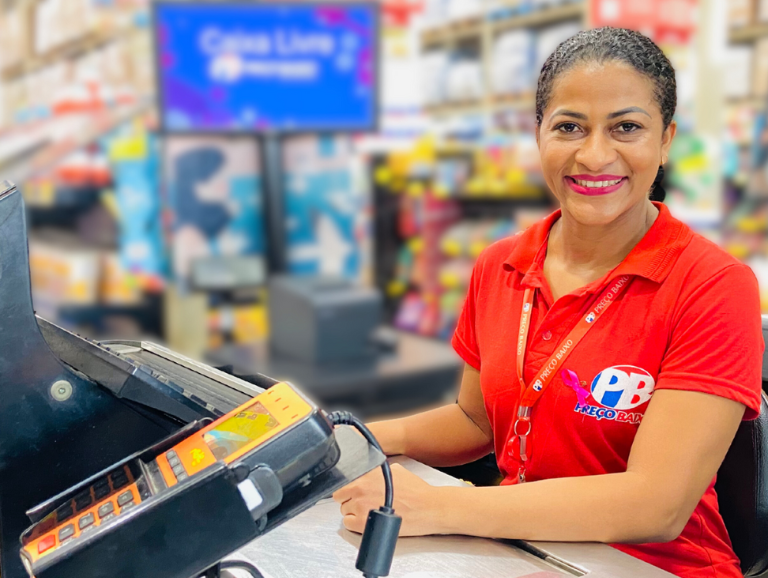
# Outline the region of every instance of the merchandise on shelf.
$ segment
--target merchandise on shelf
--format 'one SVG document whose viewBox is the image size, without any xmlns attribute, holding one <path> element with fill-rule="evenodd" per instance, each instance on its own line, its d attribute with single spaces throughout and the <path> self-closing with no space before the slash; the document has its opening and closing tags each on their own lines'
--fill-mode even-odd
<svg viewBox="0 0 768 578">
<path fill-rule="evenodd" d="M 752 90 L 753 64 L 753 47 L 745 45 L 739 45 L 737 46 L 729 46 L 726 50 L 723 84 L 724 94 L 727 98 L 745 98 L 750 96 Z"/>
<path fill-rule="evenodd" d="M 482 66 L 479 58 L 470 54 L 457 54 L 451 61 L 446 72 L 446 100 L 450 102 L 478 101 L 484 97 L 486 88 L 483 79 Z"/>
<path fill-rule="evenodd" d="M 30 41 L 32 24 L 32 13 L 28 6 L 20 6 L 15 9 L 0 13 L 0 28 L 3 32 L 3 48 L 0 52 L 0 72 L 4 72 L 10 68 L 21 65 L 29 55 L 31 50 Z"/>
<path fill-rule="evenodd" d="M 254 302 L 223 304 L 215 306 L 208 311 L 208 349 L 215 349 L 227 342 L 231 342 L 239 344 L 249 344 L 264 343 L 268 336 L 268 317 L 266 308 L 263 302 L 252 301 Z"/>
<path fill-rule="evenodd" d="M 161 216 L 160 181 L 160 162 L 157 139 L 147 132 L 145 127 L 137 123 L 117 134 L 109 143 L 110 157 L 114 175 L 115 217 L 119 224 L 120 230 L 118 242 L 121 266 L 140 279 L 147 289 L 161 285 L 167 273 Z"/>
<path fill-rule="evenodd" d="M 752 79 L 752 96 L 764 99 L 768 99 L 768 37 L 764 37 L 757 40 L 754 45 Z"/>
<path fill-rule="evenodd" d="M 558 45 L 583 29 L 583 25 L 579 22 L 565 22 L 560 24 L 543 28 L 539 30 L 536 36 L 536 44 L 534 69 L 537 76 L 547 58 L 554 52 Z"/>
<path fill-rule="evenodd" d="M 101 269 L 101 277 L 99 289 L 101 303 L 109 305 L 135 305 L 141 303 L 144 295 L 145 285 L 141 277 L 125 268 L 123 261 L 119 254 L 112 252 L 106 252 L 102 254 Z"/>
<path fill-rule="evenodd" d="M 473 19 L 482 17 L 484 10 L 484 4 L 483 0 L 448 0 L 447 4 L 447 18 L 452 21 Z"/>
<path fill-rule="evenodd" d="M 754 22 L 755 12 L 755 4 L 756 0 L 728 0 L 728 26 L 731 28 L 737 28 L 747 26 Z"/>
<path fill-rule="evenodd" d="M 3 23 L 10 21 L 13 29 L 23 28 L 24 33 L 10 53 L 9 59 L 17 52 L 24 57 L 2 67 L 3 97 L 0 107 L 0 127 L 46 119 L 53 115 L 93 112 L 137 101 L 150 95 L 153 89 L 151 66 L 153 59 L 148 30 L 142 28 L 141 14 L 147 11 L 146 3 L 114 3 L 97 0 L 43 0 L 32 3 L 19 3 L 19 7 L 9 13 Z M 21 24 L 25 10 L 29 10 L 31 16 Z"/>
<path fill-rule="evenodd" d="M 722 146 L 720 142 L 693 134 L 678 134 L 673 141 L 670 151 L 666 191 L 668 195 L 666 201 L 673 215 L 695 229 L 708 229 L 719 226 L 722 220 L 723 209 L 721 196 L 716 185 L 721 176 L 716 169 L 716 159 L 721 157 Z"/>
<path fill-rule="evenodd" d="M 518 29 L 502 33 L 496 39 L 492 50 L 491 73 L 493 88 L 496 95 L 514 94 L 532 91 L 538 70 L 534 66 L 535 61 L 536 39 L 534 31 L 524 29 Z"/>
<path fill-rule="evenodd" d="M 449 56 L 447 51 L 440 50 L 429 52 L 422 57 L 422 72 L 423 70 L 422 82 L 423 102 L 425 106 L 430 106 L 440 104 L 447 100 L 447 74 L 449 67 Z"/>
<path fill-rule="evenodd" d="M 49 236 L 45 238 L 31 237 L 29 243 L 30 268 L 33 298 L 36 308 L 40 311 L 51 311 L 63 304 L 93 305 L 99 301 L 99 283 L 102 263 L 100 251 L 80 247 L 70 239 L 65 239 L 58 236 Z"/>
<path fill-rule="evenodd" d="M 515 153 L 509 139 L 500 139 L 480 147 L 450 146 L 436 147 L 434 142 L 426 139 L 418 143 L 410 153 L 391 154 L 384 163 L 375 165 L 374 179 L 378 187 L 377 204 L 377 279 L 388 300 L 387 306 L 396 327 L 430 336 L 448 338 L 452 332 L 464 298 L 474 264 L 480 253 L 492 243 L 540 219 L 548 209 L 522 209 L 526 205 L 543 207 L 546 203 L 541 186 L 531 182 L 531 175 L 515 165 Z M 526 185 L 532 196 L 525 196 Z"/>
</svg>

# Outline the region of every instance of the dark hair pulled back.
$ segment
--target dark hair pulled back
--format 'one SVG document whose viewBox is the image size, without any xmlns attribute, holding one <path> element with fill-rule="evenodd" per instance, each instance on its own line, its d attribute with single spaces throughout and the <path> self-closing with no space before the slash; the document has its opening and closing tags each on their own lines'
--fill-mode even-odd
<svg viewBox="0 0 768 578">
<path fill-rule="evenodd" d="M 537 124 L 541 126 L 544 111 L 550 102 L 555 82 L 559 75 L 571 69 L 577 64 L 593 62 L 602 63 L 613 61 L 626 63 L 653 82 L 655 99 L 661 111 L 664 129 L 668 127 L 676 113 L 677 95 L 675 71 L 669 60 L 654 42 L 639 32 L 622 28 L 602 27 L 580 32 L 561 43 L 547 59 L 542 67 L 538 81 L 536 100 L 536 114 Z M 651 200 L 663 201 L 666 195 L 660 183 L 664 174 L 661 166 L 655 182 Z"/>
</svg>

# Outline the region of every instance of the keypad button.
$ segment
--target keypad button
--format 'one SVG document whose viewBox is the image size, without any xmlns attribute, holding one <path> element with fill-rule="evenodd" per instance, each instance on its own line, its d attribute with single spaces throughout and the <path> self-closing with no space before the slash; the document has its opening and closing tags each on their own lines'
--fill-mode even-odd
<svg viewBox="0 0 768 578">
<path fill-rule="evenodd" d="M 41 554 L 54 547 L 56 543 L 56 539 L 55 535 L 49 535 L 41 539 L 38 543 L 38 554 Z"/>
<path fill-rule="evenodd" d="M 173 458 L 168 458 L 168 462 L 171 468 L 174 468 L 181 465 L 181 460 L 177 457 L 171 457 Z"/>
<path fill-rule="evenodd" d="M 166 453 L 166 457 L 169 461 L 172 459 L 178 459 L 178 455 L 177 454 L 174 450 L 171 450 Z"/>
<path fill-rule="evenodd" d="M 117 500 L 118 506 L 123 506 L 128 503 L 134 501 L 133 491 L 129 490 L 118 496 Z"/>
<path fill-rule="evenodd" d="M 178 477 L 180 475 L 186 473 L 185 469 L 184 468 L 180 463 L 179 465 L 171 469 L 173 470 L 174 475 Z"/>
<path fill-rule="evenodd" d="M 60 541 L 62 542 L 74 535 L 75 529 L 73 524 L 69 524 L 63 528 L 59 530 L 58 536 Z"/>
<path fill-rule="evenodd" d="M 111 513 L 102 518 L 101 519 L 101 523 L 103 524 L 117 517 L 115 513 Z"/>
<path fill-rule="evenodd" d="M 98 508 L 98 514 L 101 519 L 105 518 L 108 515 L 114 512 L 114 506 L 111 501 L 103 504 Z"/>
<path fill-rule="evenodd" d="M 81 530 L 91 525 L 95 522 L 95 515 L 91 512 L 81 517 L 78 522 L 78 525 Z"/>
<path fill-rule="evenodd" d="M 123 487 L 128 484 L 128 479 L 124 472 L 114 473 L 111 477 L 112 486 L 115 490 Z"/>
<path fill-rule="evenodd" d="M 93 487 L 94 487 L 94 489 L 98 488 L 105 487 L 109 488 L 109 482 L 107 478 L 103 478 L 95 483 Z"/>
<path fill-rule="evenodd" d="M 83 493 L 75 497 L 75 507 L 78 512 L 88 508 L 92 504 L 93 500 L 89 490 L 87 493 Z"/>
<path fill-rule="evenodd" d="M 61 506 L 56 510 L 57 520 L 60 522 L 69 518 L 73 515 L 74 512 L 72 507 L 71 502 L 67 502 L 67 503 Z"/>
<path fill-rule="evenodd" d="M 136 506 L 135 502 L 127 502 L 121 509 L 121 513 L 122 513 Z"/>
<path fill-rule="evenodd" d="M 108 485 L 106 486 L 97 486 L 99 487 L 94 486 L 94 496 L 96 500 L 100 500 L 104 498 L 109 495 L 111 491 Z"/>
<path fill-rule="evenodd" d="M 176 475 L 177 481 L 181 482 L 189 477 L 188 474 L 184 473 L 183 473 Z"/>
</svg>

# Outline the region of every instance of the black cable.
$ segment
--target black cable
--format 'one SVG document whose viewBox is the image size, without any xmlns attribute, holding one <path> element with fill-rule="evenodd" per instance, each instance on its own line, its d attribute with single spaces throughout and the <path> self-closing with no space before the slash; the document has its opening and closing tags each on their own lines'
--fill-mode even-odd
<svg viewBox="0 0 768 578">
<path fill-rule="evenodd" d="M 343 411 L 338 411 L 327 415 L 334 425 L 349 425 L 355 427 L 366 439 L 373 446 L 382 453 L 384 453 L 379 443 L 367 427 L 357 418 L 349 412 Z M 385 460 L 381 467 L 383 472 L 385 483 L 385 502 L 384 507 L 389 510 L 393 510 L 393 496 L 394 492 L 391 469 L 389 463 Z"/>
<path fill-rule="evenodd" d="M 389 464 L 385 459 L 381 467 L 384 475 L 385 483 L 385 505 L 377 510 L 371 510 L 368 515 L 356 564 L 356 568 L 362 572 L 365 578 L 378 578 L 389 574 L 402 519 L 396 515 L 393 508 L 394 498 L 394 490 L 391 470 Z M 368 428 L 350 412 L 339 411 L 328 415 L 329 420 L 335 425 L 350 425 L 356 428 L 372 446 L 382 453 L 384 453 L 380 445 Z"/>
<path fill-rule="evenodd" d="M 220 562 L 219 566 L 221 570 L 228 569 L 238 569 L 243 570 L 249 573 L 252 578 L 264 578 L 263 574 L 252 564 L 245 561 L 229 560 Z"/>
</svg>

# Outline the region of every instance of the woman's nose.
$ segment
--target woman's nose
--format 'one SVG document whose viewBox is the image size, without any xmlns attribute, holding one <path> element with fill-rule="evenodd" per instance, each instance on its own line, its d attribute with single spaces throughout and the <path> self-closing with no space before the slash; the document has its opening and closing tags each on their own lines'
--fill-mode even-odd
<svg viewBox="0 0 768 578">
<path fill-rule="evenodd" d="M 575 160 L 591 172 L 596 172 L 611 164 L 617 159 L 618 155 L 609 138 L 599 131 L 595 131 L 581 142 L 580 146 L 576 154 Z"/>
</svg>

